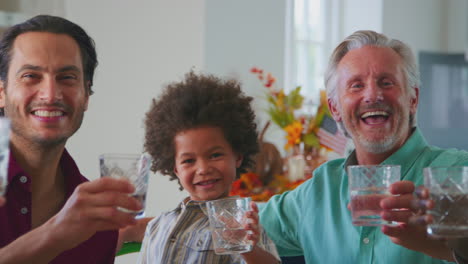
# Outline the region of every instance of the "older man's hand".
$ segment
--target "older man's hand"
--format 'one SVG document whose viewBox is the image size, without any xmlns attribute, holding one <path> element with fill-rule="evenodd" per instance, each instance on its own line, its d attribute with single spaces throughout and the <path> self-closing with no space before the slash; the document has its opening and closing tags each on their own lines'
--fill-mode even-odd
<svg viewBox="0 0 468 264">
<path fill-rule="evenodd" d="M 401 181 L 391 185 L 390 192 L 395 195 L 384 199 L 380 202 L 380 206 L 385 210 L 382 213 L 382 218 L 388 221 L 394 221 L 399 223 L 395 226 L 382 226 L 382 232 L 391 238 L 393 243 L 397 244 L 412 250 L 418 251 L 439 259 L 453 260 L 450 249 L 446 246 L 445 241 L 434 239 L 428 236 L 426 230 L 426 226 L 431 220 L 430 216 L 425 215 L 425 210 L 433 205 L 431 201 L 427 200 L 428 196 L 428 192 L 422 188 L 416 189 L 417 198 L 412 194 L 416 191 L 413 183 L 409 181 Z"/>
</svg>

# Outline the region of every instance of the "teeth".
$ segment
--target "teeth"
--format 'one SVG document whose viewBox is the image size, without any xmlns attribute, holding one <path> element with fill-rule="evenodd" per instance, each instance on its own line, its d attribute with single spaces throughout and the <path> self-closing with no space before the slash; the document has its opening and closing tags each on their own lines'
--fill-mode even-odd
<svg viewBox="0 0 468 264">
<path fill-rule="evenodd" d="M 207 180 L 209 181 L 205 181 L 197 183 L 197 184 L 202 185 L 206 185 L 211 184 L 216 182 L 216 180 Z"/>
<path fill-rule="evenodd" d="M 61 111 L 50 111 L 42 110 L 38 110 L 33 112 L 34 115 L 42 117 L 53 117 L 62 116 L 63 114 L 63 112 Z"/>
<path fill-rule="evenodd" d="M 371 112 L 367 112 L 362 115 L 361 118 L 366 118 L 370 116 L 375 116 L 377 115 L 386 116 L 390 115 L 386 112 L 384 111 L 375 111 Z"/>
</svg>

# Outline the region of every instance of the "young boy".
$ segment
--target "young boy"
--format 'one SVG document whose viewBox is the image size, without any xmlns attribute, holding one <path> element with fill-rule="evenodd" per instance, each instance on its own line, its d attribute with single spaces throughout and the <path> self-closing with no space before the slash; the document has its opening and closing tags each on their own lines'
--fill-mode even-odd
<svg viewBox="0 0 468 264">
<path fill-rule="evenodd" d="M 211 75 L 199 75 L 189 72 L 184 81 L 168 85 L 159 100 L 155 100 L 146 116 L 146 136 L 145 149 L 153 158 L 152 170 L 169 176 L 173 180 L 177 180 L 183 189 L 187 190 L 190 195 L 174 210 L 164 213 L 150 222 L 147 227 L 139 259 L 139 263 L 270 263 L 279 263 L 279 258 L 273 243 L 261 229 L 258 223 L 257 206 L 252 202 L 253 210 L 246 214 L 252 221 L 244 227 L 252 232 L 247 238 L 254 244 L 253 251 L 238 255 L 215 255 L 205 204 L 206 201 L 227 197 L 232 183 L 240 174 L 253 165 L 253 155 L 258 152 L 257 132 L 254 120 L 255 115 L 250 106 L 252 99 L 241 92 L 240 85 L 234 81 L 223 81 Z"/>
</svg>

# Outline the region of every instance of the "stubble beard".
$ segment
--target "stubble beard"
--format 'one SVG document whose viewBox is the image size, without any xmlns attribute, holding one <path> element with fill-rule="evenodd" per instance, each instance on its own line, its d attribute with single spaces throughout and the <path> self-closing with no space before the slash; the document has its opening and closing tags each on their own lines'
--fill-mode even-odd
<svg viewBox="0 0 468 264">
<path fill-rule="evenodd" d="M 19 123 L 21 122 L 14 119 L 10 118 L 11 122 L 11 133 L 25 142 L 31 146 L 29 147 L 44 149 L 50 149 L 65 145 L 67 141 L 81 126 L 82 122 L 84 118 L 84 111 L 81 107 L 78 111 L 81 112 L 72 125 L 71 131 L 67 133 L 62 134 L 54 138 L 45 138 L 38 135 L 26 127 Z M 6 118 L 13 115 L 11 114 L 19 116 L 17 111 L 8 107 L 7 104 L 4 109 Z"/>
<path fill-rule="evenodd" d="M 369 153 L 378 154 L 384 153 L 392 150 L 395 146 L 402 135 L 400 133 L 405 133 L 411 129 L 411 124 L 410 124 L 412 120 L 411 113 L 409 113 L 398 119 L 397 124 L 394 131 L 388 132 L 386 136 L 382 139 L 378 140 L 374 140 L 367 138 L 357 132 L 355 136 L 348 128 L 347 129 L 343 121 L 339 121 L 339 126 L 346 136 L 352 139 L 355 143 L 355 145 L 359 144 L 361 146 Z M 398 114 L 393 116 L 399 116 Z"/>
</svg>

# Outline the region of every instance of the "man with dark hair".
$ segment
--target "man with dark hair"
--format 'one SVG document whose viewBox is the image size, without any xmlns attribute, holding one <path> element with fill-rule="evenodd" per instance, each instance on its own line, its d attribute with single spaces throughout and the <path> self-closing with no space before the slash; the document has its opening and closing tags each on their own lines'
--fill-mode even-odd
<svg viewBox="0 0 468 264">
<path fill-rule="evenodd" d="M 136 223 L 133 215 L 119 211 L 116 207 L 123 207 L 132 210 L 140 210 L 141 204 L 129 195 L 134 190 L 130 183 L 109 178 L 103 178 L 89 182 L 82 176 L 73 160 L 65 148 L 66 141 L 77 131 L 80 126 L 87 107 L 97 61 L 94 42 L 81 27 L 62 18 L 42 15 L 12 27 L 5 32 L 0 44 L 0 107 L 11 121 L 11 152 L 8 173 L 8 186 L 5 197 L 7 202 L 0 209 L 0 263 L 113 263 L 118 239 L 118 229 Z"/>
</svg>

